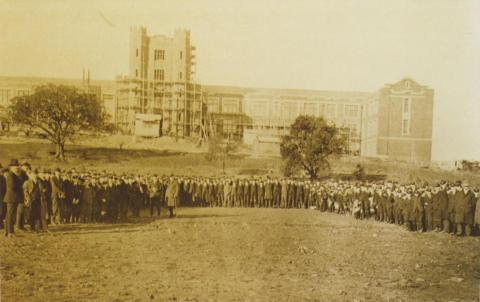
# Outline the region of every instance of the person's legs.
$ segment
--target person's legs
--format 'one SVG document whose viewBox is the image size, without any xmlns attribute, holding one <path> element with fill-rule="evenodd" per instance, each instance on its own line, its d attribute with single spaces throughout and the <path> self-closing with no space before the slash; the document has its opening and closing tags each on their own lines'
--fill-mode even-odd
<svg viewBox="0 0 480 302">
<path fill-rule="evenodd" d="M 472 236 L 472 225 L 470 224 L 466 224 L 465 227 L 465 236 Z"/>
<path fill-rule="evenodd" d="M 23 202 L 21 202 L 17 204 L 16 217 L 16 221 L 15 221 L 17 229 L 24 230 L 24 222 L 25 208 Z"/>
<path fill-rule="evenodd" d="M 0 229 L 4 228 L 5 227 L 4 222 L 6 215 L 6 205 L 3 201 L 1 202 L 0 203 Z"/>
<path fill-rule="evenodd" d="M 458 236 L 462 236 L 463 234 L 463 225 L 461 223 L 457 223 L 456 226 L 456 235 Z"/>
<path fill-rule="evenodd" d="M 17 204 L 7 203 L 6 205 L 6 209 L 5 228 L 5 235 L 7 236 L 14 233 L 15 216 L 16 214 Z"/>
<path fill-rule="evenodd" d="M 450 226 L 450 221 L 447 219 L 446 218 L 443 222 L 443 232 L 449 233 L 450 232 L 451 224 Z"/>
</svg>

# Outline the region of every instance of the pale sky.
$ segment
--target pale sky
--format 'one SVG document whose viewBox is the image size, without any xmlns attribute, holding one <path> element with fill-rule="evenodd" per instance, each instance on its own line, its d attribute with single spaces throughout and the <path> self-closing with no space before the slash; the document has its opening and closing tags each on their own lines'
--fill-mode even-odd
<svg viewBox="0 0 480 302">
<path fill-rule="evenodd" d="M 435 90 L 433 159 L 480 158 L 480 1 L 442 0 L 381 0 L 333 1 L 307 0 L 249 0 L 245 1 L 229 0 L 207 1 L 198 0 L 112 1 L 94 0 L 0 0 L 0 75 L 81 78 L 83 68 L 89 68 L 93 78 L 113 80 L 116 75 L 128 73 L 129 28 L 133 25 L 145 25 L 150 34 L 171 34 L 175 28 L 191 29 L 192 41 L 197 48 L 197 79 L 204 84 L 333 90 L 375 91 L 386 83 L 393 83 L 407 76 Z"/>
</svg>

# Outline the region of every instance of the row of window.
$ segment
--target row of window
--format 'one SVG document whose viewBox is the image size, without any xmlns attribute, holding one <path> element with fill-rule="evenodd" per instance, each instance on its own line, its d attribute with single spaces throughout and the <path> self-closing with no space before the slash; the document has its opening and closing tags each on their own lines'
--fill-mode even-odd
<svg viewBox="0 0 480 302">
<path fill-rule="evenodd" d="M 220 103 L 218 99 L 217 100 L 213 99 L 210 99 L 207 104 L 209 113 L 210 112 L 219 113 L 220 111 L 223 113 L 229 113 L 236 114 L 241 112 L 240 103 L 237 101 L 223 101 L 222 104 L 222 110 L 220 110 Z"/>
<path fill-rule="evenodd" d="M 279 104 L 277 102 L 272 106 L 270 115 L 269 112 L 269 101 L 254 101 L 250 108 L 251 114 L 255 116 L 278 115 L 282 114 L 286 117 L 294 118 L 300 114 L 315 115 L 313 116 L 322 115 L 329 118 L 337 117 L 337 110 L 338 104 L 320 104 L 320 108 L 317 103 L 305 103 L 303 106 L 303 110 L 297 103 L 291 102 L 286 102 Z M 352 105 L 348 104 L 344 106 L 344 117 L 358 117 L 360 112 L 359 105 Z"/>
<path fill-rule="evenodd" d="M 411 125 L 410 127 L 411 109 L 411 98 L 407 97 L 403 99 L 402 121 L 402 135 L 410 135 L 410 131 Z"/>
<path fill-rule="evenodd" d="M 14 97 L 17 96 L 29 95 L 31 92 L 32 91 L 27 89 L 25 90 L 21 89 L 15 90 L 17 91 L 10 89 L 0 89 L 0 103 L 6 104 L 9 101 Z"/>
<path fill-rule="evenodd" d="M 162 69 L 155 69 L 154 72 L 154 80 L 163 81 L 165 80 L 165 71 Z M 183 72 L 179 72 L 178 77 L 179 80 L 183 80 Z M 138 77 L 139 77 L 139 73 L 138 69 L 135 69 L 135 76 Z"/>
<path fill-rule="evenodd" d="M 159 49 L 155 49 L 154 52 L 154 59 L 155 61 L 164 60 L 165 58 L 165 50 Z M 180 51 L 179 54 L 179 59 L 182 60 L 183 58 L 183 51 Z M 136 52 L 136 57 L 140 56 L 139 55 L 139 50 L 137 47 Z"/>
</svg>

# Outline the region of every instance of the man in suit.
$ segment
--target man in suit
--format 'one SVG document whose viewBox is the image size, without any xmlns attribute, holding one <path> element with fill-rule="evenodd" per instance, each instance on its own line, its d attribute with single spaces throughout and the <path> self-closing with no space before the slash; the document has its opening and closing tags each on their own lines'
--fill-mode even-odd
<svg viewBox="0 0 480 302">
<path fill-rule="evenodd" d="M 41 213 L 40 200 L 40 193 L 38 179 L 37 177 L 38 171 L 34 171 L 28 168 L 27 172 L 28 180 L 23 183 L 24 201 L 24 210 L 25 222 L 29 224 L 31 231 L 38 231 L 40 227 L 40 217 Z"/>
<path fill-rule="evenodd" d="M 4 202 L 3 201 L 5 195 L 6 189 L 6 181 L 4 175 L 7 171 L 8 173 L 8 168 L 3 168 L 0 163 L 0 229 L 3 229 L 4 225 L 4 221 L 6 213 L 6 206 Z"/>
<path fill-rule="evenodd" d="M 7 172 L 5 177 L 6 181 L 6 192 L 4 198 L 4 202 L 6 205 L 5 230 L 5 235 L 9 237 L 13 236 L 14 232 L 15 216 L 18 204 L 22 202 L 23 204 L 22 195 L 22 188 L 20 180 L 18 176 L 20 172 L 19 164 L 17 159 L 12 159 L 9 165 L 9 171 Z"/>
<path fill-rule="evenodd" d="M 50 180 L 51 186 L 52 213 L 52 218 L 51 222 L 53 225 L 62 223 L 63 218 L 61 215 L 63 212 L 63 208 L 65 196 L 65 188 L 64 183 L 61 177 L 60 169 L 57 168 L 54 173 Z"/>
<path fill-rule="evenodd" d="M 16 225 L 17 229 L 22 230 L 24 230 L 25 218 L 25 214 L 24 193 L 22 188 L 20 193 L 21 197 L 21 201 L 17 204 L 16 217 Z M 28 180 L 27 171 L 31 170 L 30 169 L 30 165 L 26 162 L 23 162 L 20 167 L 19 171 L 18 176 L 20 183 L 20 187 L 23 188 L 23 184 Z"/>
<path fill-rule="evenodd" d="M 474 190 L 474 195 L 476 199 L 475 213 L 474 218 L 474 225 L 476 230 L 476 234 L 479 235 L 480 235 L 480 191 L 478 187 Z"/>
<path fill-rule="evenodd" d="M 175 177 L 171 176 L 169 180 L 166 192 L 167 205 L 169 210 L 169 217 L 172 218 L 176 215 L 174 213 L 174 209 L 178 203 L 179 185 L 178 181 Z"/>
<path fill-rule="evenodd" d="M 455 200 L 455 219 L 456 235 L 459 236 L 465 235 L 469 237 L 472 233 L 472 229 L 474 221 L 474 216 L 476 201 L 475 195 L 471 192 L 468 184 L 464 183 L 462 187 L 456 192 L 454 196 Z"/>
</svg>

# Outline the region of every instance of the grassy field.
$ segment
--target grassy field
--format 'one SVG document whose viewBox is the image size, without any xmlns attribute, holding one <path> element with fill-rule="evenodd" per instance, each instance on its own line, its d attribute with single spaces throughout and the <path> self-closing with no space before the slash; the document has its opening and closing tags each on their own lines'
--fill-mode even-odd
<svg viewBox="0 0 480 302">
<path fill-rule="evenodd" d="M 1 301 L 329 301 L 478 301 L 480 273 L 480 237 L 460 238 L 442 233 L 411 233 L 397 226 L 373 221 L 362 221 L 346 216 L 309 210 L 214 208 L 185 208 L 179 210 L 179 217 L 155 219 L 144 217 L 126 224 L 108 225 L 69 225 L 53 227 L 48 234 L 23 233 L 14 238 L 0 237 L 1 275 Z"/>
<path fill-rule="evenodd" d="M 55 162 L 52 158 L 55 149 L 53 145 L 41 140 L 13 139 L 0 138 L 0 163 L 6 165 L 11 158 L 27 159 L 36 166 L 47 167 L 57 167 L 96 170 L 105 170 L 121 173 L 125 172 L 211 176 L 218 176 L 224 173 L 222 163 L 208 161 L 205 157 L 206 148 L 197 146 L 195 142 L 181 140 L 177 142 L 169 138 L 153 140 L 145 140 L 121 137 L 104 137 L 100 138 L 90 138 L 79 142 L 75 145 L 67 145 L 66 150 L 67 162 Z M 441 180 L 466 180 L 473 185 L 480 186 L 480 175 L 476 174 L 456 171 L 446 171 L 430 167 L 420 167 L 404 162 L 391 162 L 379 159 L 351 158 L 346 157 L 332 161 L 332 173 L 351 173 L 358 163 L 362 164 L 368 174 L 384 174 L 390 179 L 402 182 L 423 181 L 435 182 Z M 271 174 L 275 176 L 282 176 L 282 160 L 276 156 L 265 156 L 261 157 L 244 154 L 238 154 L 227 160 L 225 172 L 228 175 L 260 175 Z"/>
<path fill-rule="evenodd" d="M 223 173 L 223 167 L 221 162 L 214 162 L 206 160 L 205 155 L 202 148 L 196 149 L 190 144 L 183 143 L 178 146 L 172 145 L 157 146 L 151 149 L 143 149 L 138 147 L 129 149 L 122 149 L 106 142 L 103 146 L 101 142 L 97 141 L 92 145 L 84 144 L 70 145 L 66 146 L 66 162 L 57 162 L 52 159 L 55 149 L 53 145 L 41 140 L 27 140 L 23 141 L 13 140 L 0 140 L 0 163 L 7 164 L 11 158 L 26 159 L 35 166 L 54 168 L 54 167 L 71 168 L 91 170 L 105 170 L 117 173 L 146 173 L 213 176 L 217 176 Z M 228 160 L 225 172 L 229 175 L 264 174 L 269 172 L 280 173 L 281 160 L 277 157 L 261 158 L 254 158 L 243 155 L 237 155 Z M 190 150 L 196 150 L 196 152 L 186 152 L 182 149 Z"/>
<path fill-rule="evenodd" d="M 410 233 L 397 226 L 369 221 L 358 221 L 349 217 L 309 210 L 188 208 L 181 209 L 178 219 L 153 219 L 145 217 L 123 224 L 71 225 L 52 227 L 49 234 L 22 233 L 12 239 L 0 236 L 1 301 L 330 301 L 478 301 L 480 273 L 480 237 L 460 238 L 441 233 Z M 0 162 L 5 165 L 12 158 L 27 159 L 36 167 L 56 167 L 123 172 L 217 176 L 223 174 L 222 163 L 207 161 L 202 149 L 189 142 L 166 142 L 147 149 L 143 143 L 120 148 L 106 138 L 104 142 L 97 140 L 67 146 L 67 162 L 52 161 L 53 146 L 41 140 L 2 139 L 0 143 Z M 467 179 L 473 184 L 480 184 L 478 175 L 445 171 L 377 160 L 344 158 L 332 163 L 334 172 L 350 173 L 360 161 L 368 173 L 385 174 L 390 178 L 402 181 L 425 180 L 429 181 Z M 229 175 L 281 175 L 281 160 L 277 157 L 257 157 L 238 155 L 228 161 L 225 172 Z"/>
</svg>

